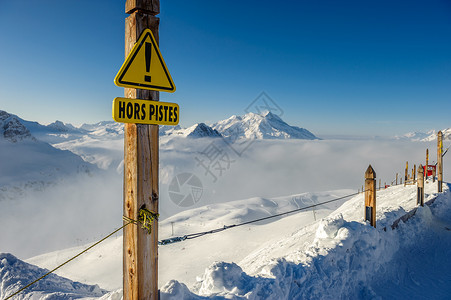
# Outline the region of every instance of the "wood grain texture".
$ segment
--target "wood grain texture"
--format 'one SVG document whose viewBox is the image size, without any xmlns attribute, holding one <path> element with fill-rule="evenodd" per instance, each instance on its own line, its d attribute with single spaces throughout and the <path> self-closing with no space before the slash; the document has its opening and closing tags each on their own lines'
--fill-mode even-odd
<svg viewBox="0 0 451 300">
<path fill-rule="evenodd" d="M 422 165 L 420 164 L 418 168 L 418 172 L 417 189 L 417 204 L 424 206 L 424 170 Z"/>
<path fill-rule="evenodd" d="M 372 207 L 372 213 L 370 222 L 373 227 L 376 227 L 376 174 L 374 170 L 370 164 L 365 173 L 365 207 Z"/>
<path fill-rule="evenodd" d="M 158 125 L 130 124 L 125 124 L 124 133 L 124 216 L 137 220 L 140 208 L 146 208 L 154 212 L 158 212 L 158 201 L 159 195 L 158 180 L 159 156 Z M 129 225 L 124 230 L 123 283 L 124 289 L 123 300 L 150 299 L 158 299 L 158 222 L 154 220 L 152 226 L 151 235 L 139 226 Z M 158 42 L 159 18 L 136 10 L 125 21 L 125 57 L 129 54 L 133 46 L 144 29 L 150 28 Z M 127 98 L 159 101 L 159 92 L 126 88 L 124 93 Z"/>
<path fill-rule="evenodd" d="M 158 0 L 126 0 L 125 9 L 126 14 L 130 14 L 138 10 L 142 12 L 145 12 L 152 15 L 156 15 L 160 13 L 160 1 Z"/>
<path fill-rule="evenodd" d="M 409 178 L 408 177 L 408 162 L 406 162 L 405 175 L 404 181 L 404 185 L 405 187 Z"/>
<path fill-rule="evenodd" d="M 443 163 L 442 165 L 443 159 L 442 161 L 443 145 L 443 136 L 442 131 L 439 131 L 437 135 L 437 172 L 438 188 L 438 192 L 442 192 L 443 169 Z"/>
</svg>

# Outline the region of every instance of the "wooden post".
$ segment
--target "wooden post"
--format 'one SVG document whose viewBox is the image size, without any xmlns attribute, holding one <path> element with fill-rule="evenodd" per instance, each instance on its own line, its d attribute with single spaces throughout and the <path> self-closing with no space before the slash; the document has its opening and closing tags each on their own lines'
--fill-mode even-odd
<svg viewBox="0 0 451 300">
<path fill-rule="evenodd" d="M 158 125 L 130 124 L 125 124 L 124 131 L 124 216 L 137 221 L 140 209 L 144 208 L 158 214 L 159 187 L 158 189 L 159 154 Z M 152 229 L 150 234 L 140 226 L 130 225 L 124 228 L 123 257 L 123 300 L 158 299 L 158 223 L 155 219 L 152 224 Z M 127 57 L 142 32 L 147 28 L 151 29 L 157 42 L 159 41 L 159 18 L 154 16 L 159 14 L 159 0 L 126 0 L 125 6 L 126 12 L 131 15 L 125 19 L 125 57 Z M 159 101 L 159 92 L 129 88 L 125 88 L 125 98 Z"/>
<path fill-rule="evenodd" d="M 442 160 L 443 146 L 443 142 L 442 140 L 443 136 L 442 131 L 439 131 L 437 137 L 438 135 L 437 142 L 437 160 L 438 186 L 438 191 L 439 193 L 442 192 L 443 169 Z"/>
<path fill-rule="evenodd" d="M 369 221 L 371 225 L 376 228 L 376 174 L 373 168 L 372 168 L 370 164 L 365 173 L 365 221 Z"/>
<path fill-rule="evenodd" d="M 432 173 L 433 181 L 434 182 L 435 182 L 436 174 L 436 168 L 437 167 L 433 168 L 432 172 L 433 174 Z"/>
<path fill-rule="evenodd" d="M 416 179 L 416 171 L 415 173 L 416 169 L 416 164 L 414 164 L 414 168 L 412 170 L 412 178 L 413 182 L 411 183 L 415 183 Z"/>
<path fill-rule="evenodd" d="M 418 172 L 417 189 L 417 205 L 425 206 L 424 205 L 424 174 L 423 166 L 420 164 L 418 168 Z"/>
<path fill-rule="evenodd" d="M 379 191 L 381 188 L 381 179 L 379 179 Z"/>
<path fill-rule="evenodd" d="M 406 163 L 405 175 L 404 182 L 404 186 L 406 186 L 408 179 L 408 160 Z"/>
<path fill-rule="evenodd" d="M 424 174 L 425 176 L 426 181 L 428 177 L 428 168 L 429 152 L 427 148 L 426 153 L 426 165 Z"/>
<path fill-rule="evenodd" d="M 398 185 L 398 173 L 396 173 L 396 185 Z"/>
</svg>

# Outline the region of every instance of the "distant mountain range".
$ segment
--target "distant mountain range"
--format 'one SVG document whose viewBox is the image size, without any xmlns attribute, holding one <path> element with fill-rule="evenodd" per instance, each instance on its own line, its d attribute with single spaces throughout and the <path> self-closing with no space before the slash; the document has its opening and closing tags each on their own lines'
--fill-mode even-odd
<svg viewBox="0 0 451 300">
<path fill-rule="evenodd" d="M 71 175 L 81 173 L 88 174 L 99 169 L 95 166 L 85 161 L 80 157 L 72 152 L 59 149 L 40 139 L 38 136 L 46 136 L 50 138 L 55 134 L 68 127 L 59 123 L 55 123 L 45 126 L 39 124 L 35 122 L 26 121 L 14 115 L 0 110 L 0 159 L 1 163 L 0 174 L 0 188 L 13 185 L 17 187 L 25 186 L 36 189 L 40 189 L 50 184 L 67 175 Z M 0 200 L 5 197 L 5 193 L 0 195 Z"/>
<path fill-rule="evenodd" d="M 421 132 L 412 132 L 405 134 L 401 136 L 397 136 L 394 138 L 399 139 L 415 141 L 421 141 L 425 142 L 429 141 L 433 141 L 437 139 L 437 132 L 439 132 L 435 130 L 431 130 L 425 133 Z M 443 134 L 443 139 L 446 140 L 451 140 L 451 128 L 449 128 L 441 130 Z"/>
<path fill-rule="evenodd" d="M 306 129 L 290 125 L 285 122 L 279 117 L 269 112 L 261 114 L 251 113 L 240 116 L 234 115 L 227 119 L 215 123 L 210 126 L 204 123 L 198 123 L 186 128 L 182 128 L 179 126 L 160 126 L 159 132 L 160 136 L 183 137 L 189 138 L 212 137 L 222 137 L 235 139 L 310 139 L 319 139 L 315 135 Z M 94 124 L 84 124 L 78 127 L 58 121 L 48 125 L 42 125 L 36 122 L 27 121 L 3 111 L 0 111 L 5 116 L 14 116 L 8 122 L 8 131 L 5 133 L 12 138 L 19 139 L 26 136 L 32 135 L 38 139 L 51 143 L 62 142 L 61 136 L 66 140 L 72 137 L 90 134 L 101 135 L 114 135 L 123 133 L 123 124 L 110 121 L 105 121 Z"/>
<path fill-rule="evenodd" d="M 20 182 L 24 183 L 39 180 L 38 185 L 43 186 L 64 175 L 76 173 L 87 173 L 101 169 L 105 170 L 110 169 L 122 172 L 123 166 L 123 141 L 124 125 L 113 121 L 105 121 L 94 124 L 84 124 L 78 127 L 59 121 L 46 125 L 24 120 L 17 116 L 0 110 L 0 160 L 2 164 L 0 171 L 0 187 L 12 182 Z M 224 138 L 233 141 L 243 139 L 298 139 L 313 140 L 319 138 L 306 129 L 289 125 L 279 117 L 269 112 L 261 114 L 249 113 L 242 116 L 235 115 L 212 124 L 198 123 L 186 128 L 178 126 L 159 126 L 159 132 L 162 148 L 175 138 Z M 410 133 L 394 138 L 415 141 L 432 141 L 436 139 L 436 130 L 424 133 L 418 132 Z M 451 128 L 442 130 L 445 139 L 451 140 Z"/>
<path fill-rule="evenodd" d="M 309 140 L 318 139 L 316 136 L 306 129 L 290 125 L 285 122 L 279 117 L 269 112 L 261 114 L 251 113 L 240 116 L 234 115 L 227 119 L 220 121 L 209 126 L 203 123 L 199 123 L 185 129 L 179 127 L 160 130 L 160 135 L 198 138 L 199 137 L 222 137 L 234 140 L 241 139 L 307 139 Z"/>
<path fill-rule="evenodd" d="M 269 112 L 258 114 L 252 112 L 242 116 L 232 116 L 225 120 L 220 121 L 212 125 L 212 128 L 218 131 L 225 137 L 230 137 L 236 139 L 246 138 L 249 139 L 307 139 L 309 140 L 318 139 L 316 136 L 306 129 L 289 125 L 276 115 Z"/>
</svg>

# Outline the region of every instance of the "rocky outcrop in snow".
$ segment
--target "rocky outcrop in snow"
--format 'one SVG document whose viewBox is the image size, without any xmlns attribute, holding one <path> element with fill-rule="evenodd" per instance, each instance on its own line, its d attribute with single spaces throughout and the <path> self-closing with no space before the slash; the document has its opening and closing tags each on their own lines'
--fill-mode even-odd
<svg viewBox="0 0 451 300">
<path fill-rule="evenodd" d="M 198 123 L 186 129 L 182 129 L 179 127 L 172 130 L 168 129 L 169 130 L 164 130 L 163 133 L 160 129 L 160 135 L 161 137 L 162 133 L 167 136 L 178 137 L 194 138 L 213 137 L 221 137 L 222 135 L 216 130 L 212 128 L 204 123 Z"/>
<path fill-rule="evenodd" d="M 17 117 L 6 112 L 0 110 L 0 136 L 3 136 L 7 140 L 15 143 L 24 139 L 34 139 L 31 134 L 29 130 L 23 125 Z"/>
</svg>

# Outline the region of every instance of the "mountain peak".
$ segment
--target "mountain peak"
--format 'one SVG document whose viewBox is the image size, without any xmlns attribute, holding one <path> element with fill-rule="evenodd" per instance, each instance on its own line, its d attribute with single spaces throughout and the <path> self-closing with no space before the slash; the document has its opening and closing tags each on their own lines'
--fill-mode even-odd
<svg viewBox="0 0 451 300">
<path fill-rule="evenodd" d="M 221 137 L 221 134 L 216 130 L 212 128 L 204 123 L 198 123 L 186 129 L 182 129 L 180 133 L 178 133 L 186 137 L 196 138 L 203 137 Z"/>
<path fill-rule="evenodd" d="M 17 116 L 10 114 L 5 111 L 0 110 L 0 132 L 4 138 L 14 143 L 26 139 L 30 139 L 35 140 L 28 129 L 22 124 L 20 120 Z"/>
<path fill-rule="evenodd" d="M 289 125 L 278 116 L 269 111 L 267 111 L 261 114 L 250 112 L 241 117 L 237 116 L 233 116 L 225 120 L 220 121 L 212 125 L 212 128 L 217 130 L 225 137 L 241 138 L 260 139 L 317 139 L 317 137 L 307 130 L 299 127 Z"/>
</svg>

